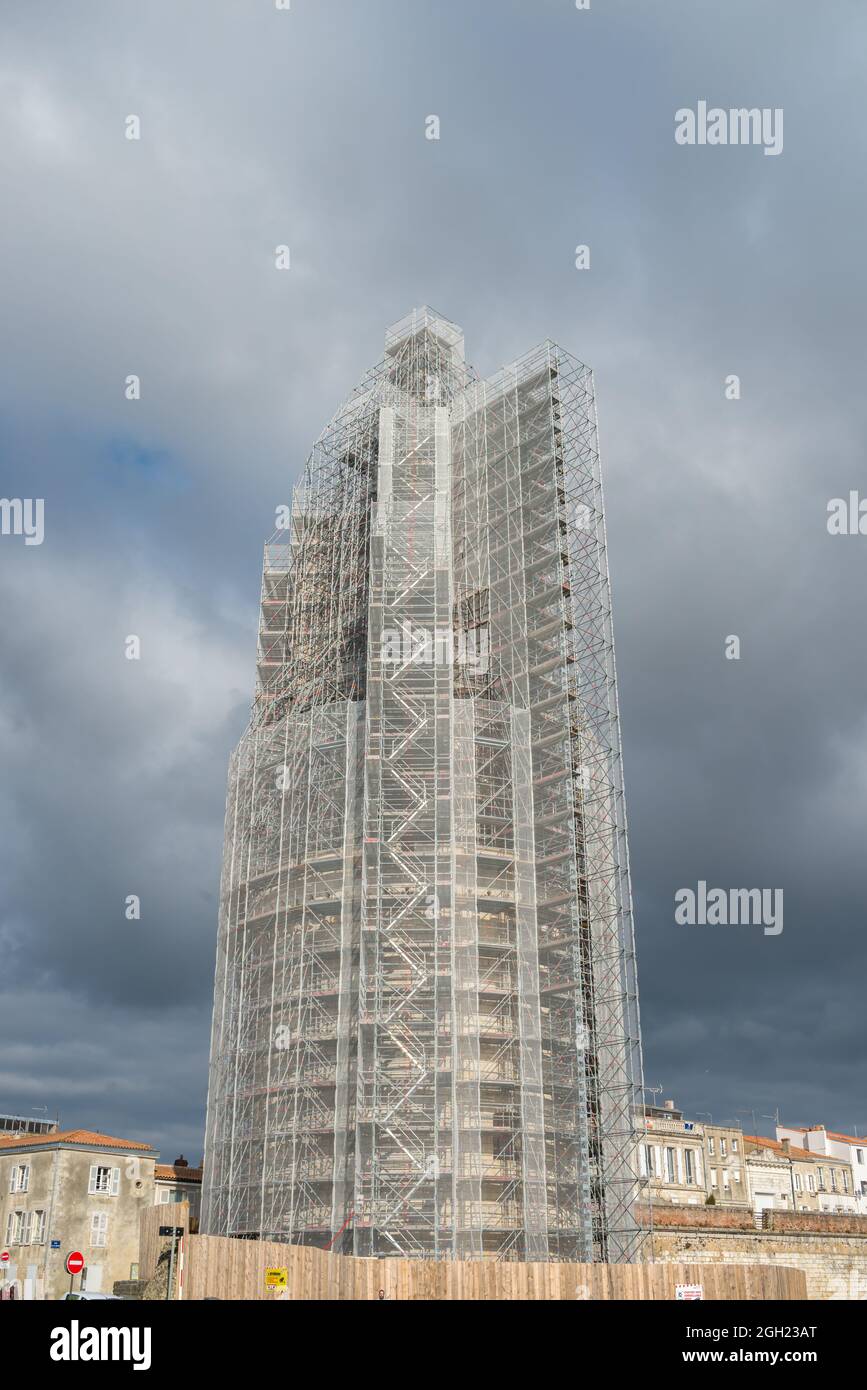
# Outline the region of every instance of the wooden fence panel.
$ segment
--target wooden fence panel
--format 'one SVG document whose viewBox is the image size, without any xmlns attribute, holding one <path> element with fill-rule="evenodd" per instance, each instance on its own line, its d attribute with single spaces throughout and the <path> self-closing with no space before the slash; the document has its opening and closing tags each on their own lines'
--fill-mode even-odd
<svg viewBox="0 0 867 1390">
<path fill-rule="evenodd" d="M 151 1280 L 155 1274 L 158 1258 L 161 1252 L 170 1246 L 171 1242 L 169 1238 L 159 1236 L 159 1227 L 163 1225 L 179 1227 L 183 1227 L 185 1236 L 189 1229 L 189 1202 L 184 1201 L 176 1203 L 156 1205 L 148 1208 L 142 1213 L 140 1225 L 139 1276 L 142 1280 Z"/>
</svg>

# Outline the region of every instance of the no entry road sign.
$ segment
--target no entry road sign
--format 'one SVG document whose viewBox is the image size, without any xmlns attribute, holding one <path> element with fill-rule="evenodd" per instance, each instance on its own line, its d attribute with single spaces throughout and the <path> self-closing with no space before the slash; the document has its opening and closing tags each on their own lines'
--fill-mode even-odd
<svg viewBox="0 0 867 1390">
<path fill-rule="evenodd" d="M 84 1266 L 84 1260 L 83 1255 L 79 1252 L 75 1251 L 68 1254 L 66 1261 L 66 1266 L 67 1272 L 73 1275 L 80 1273 Z"/>
</svg>

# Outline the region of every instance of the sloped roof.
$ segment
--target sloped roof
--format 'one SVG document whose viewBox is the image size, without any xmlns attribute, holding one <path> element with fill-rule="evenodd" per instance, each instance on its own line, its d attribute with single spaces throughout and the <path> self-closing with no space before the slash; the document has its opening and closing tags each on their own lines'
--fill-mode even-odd
<svg viewBox="0 0 867 1390">
<path fill-rule="evenodd" d="M 110 1148 L 134 1150 L 153 1150 L 151 1145 L 84 1129 L 77 1129 L 62 1132 L 37 1135 L 31 1134 L 0 1137 L 0 1148 L 50 1147 L 56 1144 L 67 1144 L 98 1148 Z"/>
<path fill-rule="evenodd" d="M 183 1166 L 156 1164 L 154 1172 L 156 1179 L 175 1181 L 201 1183 L 203 1171 L 201 1167 L 197 1168 Z"/>
</svg>

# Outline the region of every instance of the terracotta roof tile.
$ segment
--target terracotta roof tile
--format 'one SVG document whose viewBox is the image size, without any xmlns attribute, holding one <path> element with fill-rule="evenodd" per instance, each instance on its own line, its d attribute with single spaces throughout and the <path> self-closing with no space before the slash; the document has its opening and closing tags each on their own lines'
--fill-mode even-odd
<svg viewBox="0 0 867 1390">
<path fill-rule="evenodd" d="M 195 1168 L 182 1166 L 155 1164 L 155 1178 L 159 1179 L 177 1181 L 202 1182 L 202 1168 Z"/>
<path fill-rule="evenodd" d="M 48 1146 L 56 1144 L 74 1144 L 97 1148 L 110 1148 L 140 1150 L 153 1150 L 151 1145 L 83 1129 L 78 1129 L 38 1135 L 30 1134 L 0 1137 L 0 1147 L 5 1148 L 36 1146 Z"/>
<path fill-rule="evenodd" d="M 800 1159 L 806 1159 L 824 1164 L 846 1162 L 846 1160 L 789 1145 L 788 1156 Z M 766 1148 L 781 1156 L 785 1155 L 782 1142 L 762 1136 L 754 1136 L 744 1135 L 745 1142 L 761 1148 Z"/>
</svg>

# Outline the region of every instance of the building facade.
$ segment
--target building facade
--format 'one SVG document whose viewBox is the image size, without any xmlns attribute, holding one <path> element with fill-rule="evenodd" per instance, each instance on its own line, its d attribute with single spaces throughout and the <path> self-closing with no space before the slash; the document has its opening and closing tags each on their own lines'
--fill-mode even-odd
<svg viewBox="0 0 867 1390">
<path fill-rule="evenodd" d="M 708 1122 L 703 1125 L 703 1140 L 708 1196 L 712 1196 L 715 1204 L 741 1206 L 749 1204 L 749 1187 L 744 1158 L 744 1136 L 740 1127 L 719 1125 Z"/>
<path fill-rule="evenodd" d="M 165 1205 L 185 1201 L 189 1204 L 190 1222 L 197 1226 L 200 1216 L 201 1206 L 202 1168 L 192 1168 L 182 1154 L 172 1165 L 156 1163 L 154 1172 L 155 1200 L 156 1205 Z"/>
<path fill-rule="evenodd" d="M 844 1161 L 852 1167 L 852 1188 L 855 1209 L 862 1214 L 867 1214 L 867 1139 L 827 1130 L 823 1124 L 809 1127 L 794 1127 L 778 1126 L 776 1131 L 778 1140 L 786 1139 L 812 1153 Z M 841 1194 L 826 1190 L 823 1195 L 826 1201 L 830 1201 Z M 831 1183 L 831 1174 L 829 1169 L 826 1181 Z M 822 1209 L 833 1210 L 831 1206 Z"/>
<path fill-rule="evenodd" d="M 485 382 L 465 363 L 460 329 L 424 308 L 388 332 L 385 359 L 368 374 L 314 446 L 287 528 L 265 551 L 257 686 L 252 718 L 230 766 L 216 974 L 203 1201 L 204 1231 L 320 1245 L 361 1255 L 546 1260 L 633 1258 L 642 1237 L 634 1219 L 636 1108 L 641 1098 L 640 1042 L 610 604 L 592 373 L 550 342 Z"/>
<path fill-rule="evenodd" d="M 660 1106 L 644 1106 L 645 1133 L 639 1157 L 639 1174 L 646 1184 L 648 1201 L 700 1206 L 712 1198 L 714 1204 L 744 1206 L 749 1203 L 748 1184 L 743 1159 L 743 1134 L 739 1128 L 687 1120 L 671 1100 Z"/>
<path fill-rule="evenodd" d="M 661 1106 L 644 1106 L 644 1133 L 638 1155 L 638 1171 L 646 1190 L 647 1201 L 697 1205 L 705 1202 L 706 1168 L 703 1151 L 703 1131 L 701 1125 L 685 1119 L 682 1111 L 676 1108 L 673 1101 L 667 1101 Z"/>
<path fill-rule="evenodd" d="M 852 1169 L 848 1156 L 838 1158 L 816 1153 L 793 1144 L 788 1137 L 776 1140 L 760 1136 L 745 1136 L 745 1142 L 752 1203 L 756 1213 L 768 1208 L 795 1211 L 815 1211 L 839 1214 L 857 1211 Z"/>
<path fill-rule="evenodd" d="M 86 1267 L 74 1281 L 74 1289 L 111 1293 L 114 1282 L 137 1277 L 139 1253 L 139 1222 L 142 1211 L 154 1203 L 154 1167 L 156 1155 L 150 1146 L 84 1130 L 0 1138 L 0 1237 L 11 1261 L 0 1275 L 0 1283 L 14 1283 L 18 1296 L 27 1299 L 59 1299 L 71 1286 L 65 1267 L 66 1256 L 75 1251 L 82 1253 Z"/>
</svg>

